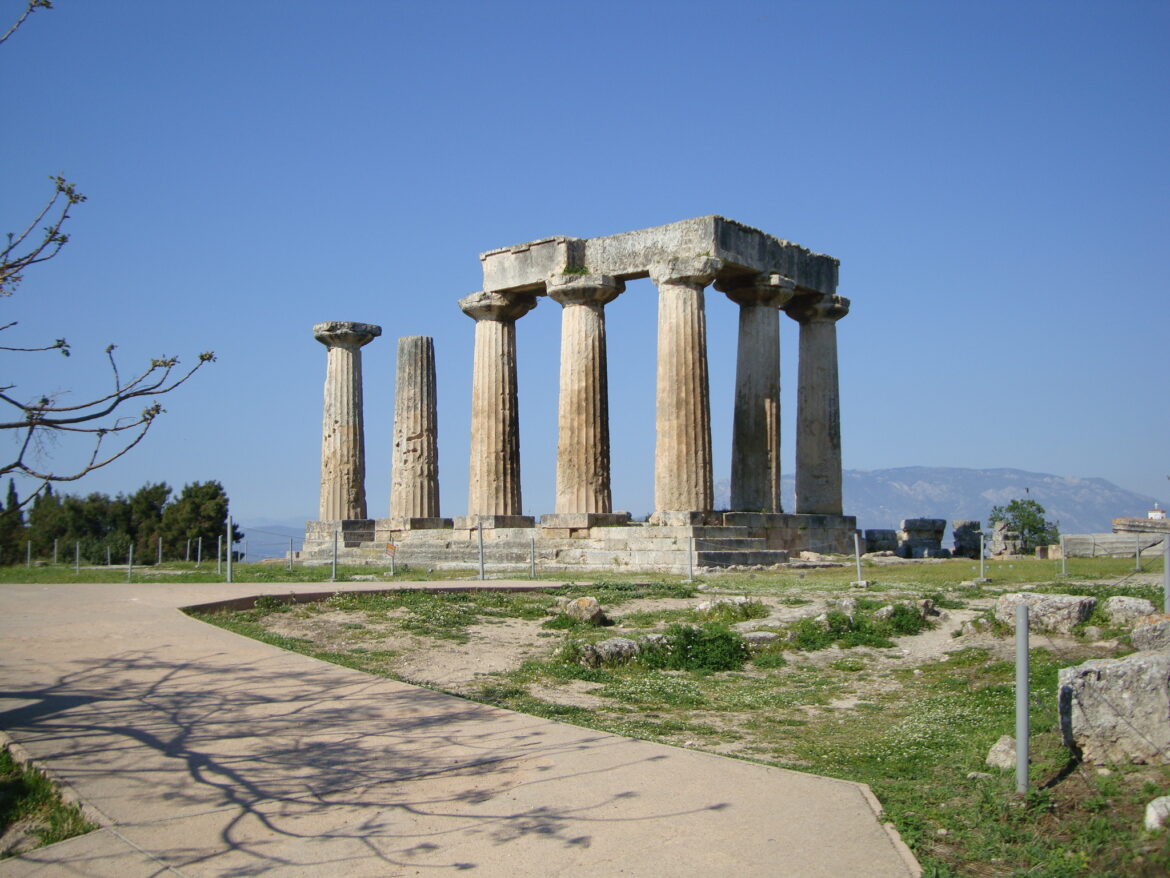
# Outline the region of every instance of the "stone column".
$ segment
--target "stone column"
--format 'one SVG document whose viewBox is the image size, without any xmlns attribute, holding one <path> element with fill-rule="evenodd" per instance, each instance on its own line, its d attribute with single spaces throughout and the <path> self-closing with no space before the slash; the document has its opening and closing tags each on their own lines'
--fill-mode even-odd
<svg viewBox="0 0 1170 878">
<path fill-rule="evenodd" d="M 432 337 L 412 336 L 398 339 L 390 516 L 393 526 L 399 528 L 414 528 L 450 526 L 450 521 L 440 519 L 434 346 Z"/>
<path fill-rule="evenodd" d="M 624 290 L 624 283 L 605 275 L 559 275 L 549 280 L 546 286 L 548 295 L 563 306 L 562 320 L 555 512 L 558 516 L 572 514 L 607 514 L 612 513 L 606 348 L 604 306 Z M 551 525 L 555 522 L 542 516 L 542 524 Z"/>
<path fill-rule="evenodd" d="M 796 513 L 842 515 L 842 478 L 836 321 L 848 314 L 849 300 L 839 296 L 797 296 L 785 309 L 786 313 L 800 324 L 797 413 L 796 458 Z"/>
<path fill-rule="evenodd" d="M 320 504 L 319 519 L 323 521 L 336 520 L 365 520 L 367 513 L 365 492 L 364 441 L 362 398 L 361 348 L 382 333 L 381 327 L 366 323 L 331 321 L 315 324 L 313 328 L 314 337 L 327 347 L 327 369 L 324 390 Z"/>
<path fill-rule="evenodd" d="M 650 267 L 650 275 L 659 291 L 658 345 L 656 405 L 655 501 L 654 521 L 662 524 L 695 522 L 712 508 L 713 498 L 709 394 L 703 288 L 712 281 L 722 262 L 708 256 L 675 259 Z"/>
<path fill-rule="evenodd" d="M 519 431 L 515 337 L 515 321 L 535 306 L 535 298 L 530 294 L 477 292 L 459 301 L 460 308 L 476 321 L 473 375 L 468 516 L 485 524 L 496 526 L 532 524 L 518 520 L 522 512 L 520 474 Z"/>
<path fill-rule="evenodd" d="M 794 286 L 791 281 L 776 274 L 764 274 L 731 279 L 715 286 L 740 306 L 732 445 L 730 504 L 733 511 L 777 513 L 783 511 L 780 490 L 780 352 L 779 309 L 792 298 Z"/>
</svg>

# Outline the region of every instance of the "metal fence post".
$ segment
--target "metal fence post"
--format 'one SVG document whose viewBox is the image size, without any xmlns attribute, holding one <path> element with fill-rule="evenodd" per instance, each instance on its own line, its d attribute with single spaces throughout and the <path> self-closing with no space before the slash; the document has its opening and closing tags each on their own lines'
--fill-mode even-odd
<svg viewBox="0 0 1170 878">
<path fill-rule="evenodd" d="M 1026 793 L 1028 786 L 1029 738 L 1029 659 L 1028 604 L 1022 603 L 1016 607 L 1016 787 L 1017 793 Z"/>
<path fill-rule="evenodd" d="M 26 566 L 31 568 L 32 548 L 32 543 L 29 539 L 26 544 Z"/>
<path fill-rule="evenodd" d="M 54 538 L 53 545 L 53 563 L 55 566 L 58 562 L 58 544 L 59 542 L 57 538 Z"/>
<path fill-rule="evenodd" d="M 196 567 L 201 566 L 202 556 L 202 537 L 201 535 L 197 538 L 196 555 Z"/>
<path fill-rule="evenodd" d="M 223 551 L 223 536 L 218 534 L 217 538 L 216 561 L 216 574 L 217 576 L 221 574 L 221 563 Z"/>
<path fill-rule="evenodd" d="M 1065 535 L 1062 534 L 1060 539 L 1061 551 L 1061 576 L 1067 576 L 1067 551 Z"/>
<path fill-rule="evenodd" d="M 478 542 L 479 578 L 481 581 L 486 579 L 485 572 L 484 547 L 482 519 L 477 526 Z"/>
<path fill-rule="evenodd" d="M 332 550 L 331 573 L 331 581 L 337 581 L 337 575 L 338 543 L 338 531 L 336 527 L 333 534 Z"/>
<path fill-rule="evenodd" d="M 857 577 L 857 585 L 861 585 L 864 582 L 862 574 L 860 551 L 860 539 L 859 534 L 855 531 L 853 535 L 854 537 L 855 558 Z"/>
<path fill-rule="evenodd" d="M 1140 536 L 1135 536 L 1135 571 L 1141 571 L 1141 559 L 1140 540 Z"/>
<path fill-rule="evenodd" d="M 128 550 L 127 582 L 132 582 L 133 568 L 133 543 L 131 543 Z"/>
<path fill-rule="evenodd" d="M 294 543 L 293 538 L 289 537 L 289 542 L 288 565 L 288 571 L 292 573 L 293 567 L 293 561 Z"/>
<path fill-rule="evenodd" d="M 157 537 L 158 544 L 157 559 L 157 564 L 161 566 L 163 559 L 163 543 L 161 535 Z"/>
<path fill-rule="evenodd" d="M 106 549 L 107 563 L 107 567 L 112 566 L 111 549 L 107 543 Z"/>
<path fill-rule="evenodd" d="M 232 556 L 233 552 L 232 529 L 232 517 L 228 515 L 226 525 L 226 534 L 225 538 L 227 551 L 226 556 L 226 580 L 229 584 L 233 582 L 233 560 Z"/>
<path fill-rule="evenodd" d="M 536 579 L 536 543 L 535 536 L 531 536 L 530 564 L 530 579 Z"/>
<path fill-rule="evenodd" d="M 186 541 L 186 548 L 185 561 L 190 563 L 191 557 L 191 541 L 189 537 Z"/>
<path fill-rule="evenodd" d="M 79 575 L 80 569 L 80 545 L 78 541 L 75 541 L 75 575 Z"/>
<path fill-rule="evenodd" d="M 693 582 L 694 578 L 693 573 L 694 538 L 692 536 L 688 538 L 687 566 L 688 570 L 688 577 L 687 582 Z"/>
<path fill-rule="evenodd" d="M 1170 535 L 1163 536 L 1163 599 L 1164 597 L 1163 611 L 1170 613 Z"/>
</svg>

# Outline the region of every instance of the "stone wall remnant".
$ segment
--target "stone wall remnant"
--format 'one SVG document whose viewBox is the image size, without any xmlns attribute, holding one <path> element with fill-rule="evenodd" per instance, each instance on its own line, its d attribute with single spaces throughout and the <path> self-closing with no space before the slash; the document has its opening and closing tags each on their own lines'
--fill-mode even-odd
<svg viewBox="0 0 1170 878">
<path fill-rule="evenodd" d="M 981 522 L 974 520 L 952 520 L 953 548 L 952 554 L 956 557 L 962 557 L 975 559 L 979 558 L 981 546 Z"/>
<path fill-rule="evenodd" d="M 930 519 L 919 518 L 902 520 L 898 534 L 898 543 L 897 554 L 904 558 L 920 558 L 949 557 L 950 553 L 943 550 L 941 546 L 942 537 L 947 523 L 945 519 Z"/>
</svg>

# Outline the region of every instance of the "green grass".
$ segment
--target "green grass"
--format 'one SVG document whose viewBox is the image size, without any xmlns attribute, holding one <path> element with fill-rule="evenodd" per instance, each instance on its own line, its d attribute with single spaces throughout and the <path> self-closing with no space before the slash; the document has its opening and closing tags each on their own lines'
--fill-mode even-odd
<svg viewBox="0 0 1170 878">
<path fill-rule="evenodd" d="M 37 840 L 33 847 L 41 847 L 95 830 L 99 827 L 85 818 L 77 805 L 63 803 L 57 789 L 41 772 L 30 766 L 17 763 L 5 747 L 0 749 L 0 835 L 15 824 L 23 822 L 27 827 L 26 833 Z M 0 851 L 0 858 L 12 856 L 11 851 Z"/>
</svg>

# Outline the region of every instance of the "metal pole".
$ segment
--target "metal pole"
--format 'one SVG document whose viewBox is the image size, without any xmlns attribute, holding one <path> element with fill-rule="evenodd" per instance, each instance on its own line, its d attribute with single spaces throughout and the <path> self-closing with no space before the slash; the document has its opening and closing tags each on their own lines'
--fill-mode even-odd
<svg viewBox="0 0 1170 878">
<path fill-rule="evenodd" d="M 536 579 L 536 545 L 535 536 L 531 536 L 530 566 L 530 579 Z"/>
<path fill-rule="evenodd" d="M 242 562 L 246 561 L 246 558 L 248 554 L 248 541 L 245 539 L 243 542 L 243 548 L 240 560 Z"/>
<path fill-rule="evenodd" d="M 163 559 L 163 549 L 162 538 L 160 534 L 157 538 L 158 543 L 157 560 L 157 564 L 161 566 Z"/>
<path fill-rule="evenodd" d="M 201 566 L 202 556 L 202 537 L 201 535 L 197 538 L 196 555 L 196 567 Z"/>
<path fill-rule="evenodd" d="M 693 573 L 693 562 L 694 540 L 693 536 L 688 538 L 688 551 L 687 555 L 688 577 L 687 582 L 693 582 L 694 578 Z"/>
<path fill-rule="evenodd" d="M 31 568 L 32 548 L 32 543 L 30 539 L 26 544 L 26 566 Z"/>
<path fill-rule="evenodd" d="M 1163 536 L 1163 591 L 1164 603 L 1163 608 L 1164 612 L 1170 612 L 1170 535 Z"/>
<path fill-rule="evenodd" d="M 189 537 L 186 541 L 186 548 L 185 561 L 190 563 L 191 557 L 191 541 Z"/>
<path fill-rule="evenodd" d="M 1025 793 L 1028 787 L 1029 736 L 1029 665 L 1028 604 L 1022 603 L 1016 607 L 1016 792 Z"/>
<path fill-rule="evenodd" d="M 112 566 L 111 553 L 111 549 L 108 543 L 106 548 L 107 562 L 107 566 Z"/>
<path fill-rule="evenodd" d="M 226 537 L 225 537 L 227 549 L 226 562 L 226 580 L 229 584 L 233 582 L 232 534 L 232 517 L 228 515 L 226 525 Z"/>
<path fill-rule="evenodd" d="M 854 534 L 855 554 L 855 558 L 858 584 L 862 583 L 863 581 L 860 556 L 860 539 L 858 534 L 855 530 Z"/>
<path fill-rule="evenodd" d="M 389 553 L 390 559 L 390 573 L 392 577 L 396 575 L 396 564 L 395 560 L 396 556 L 396 549 L 392 549 Z"/>
<path fill-rule="evenodd" d="M 335 528 L 333 535 L 332 548 L 331 575 L 331 581 L 336 581 L 337 577 L 338 540 L 338 533 Z"/>
<path fill-rule="evenodd" d="M 985 572 L 985 560 L 986 556 L 985 545 L 985 535 L 980 532 L 980 571 L 979 575 L 980 581 L 986 581 Z"/>
<path fill-rule="evenodd" d="M 289 572 L 291 572 L 293 568 L 293 538 L 289 538 L 288 568 Z"/>
<path fill-rule="evenodd" d="M 131 543 L 128 550 L 128 557 L 127 580 L 128 583 L 132 581 L 133 567 L 133 543 Z"/>
<path fill-rule="evenodd" d="M 477 526 L 478 541 L 479 580 L 485 580 L 485 572 L 484 549 L 483 537 L 482 520 Z"/>
<path fill-rule="evenodd" d="M 55 566 L 58 562 L 58 539 L 54 537 L 53 546 L 53 563 Z"/>
<path fill-rule="evenodd" d="M 79 574 L 80 570 L 80 543 L 75 541 L 75 575 Z"/>
<path fill-rule="evenodd" d="M 1141 571 L 1140 548 L 1140 536 L 1135 536 L 1135 571 Z"/>
<path fill-rule="evenodd" d="M 217 576 L 221 574 L 221 562 L 223 551 L 223 536 L 218 534 L 217 538 L 216 561 L 216 574 Z"/>
<path fill-rule="evenodd" d="M 1061 576 L 1063 577 L 1067 576 L 1067 557 L 1066 538 L 1062 533 L 1060 542 L 1061 548 Z"/>
</svg>

